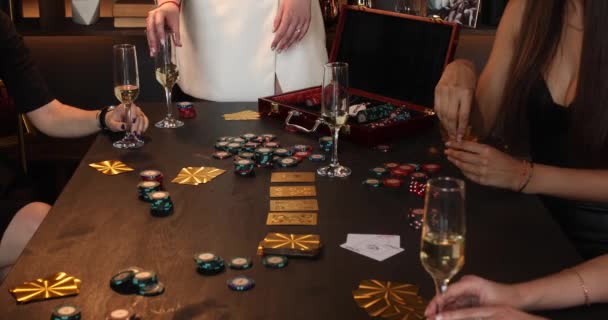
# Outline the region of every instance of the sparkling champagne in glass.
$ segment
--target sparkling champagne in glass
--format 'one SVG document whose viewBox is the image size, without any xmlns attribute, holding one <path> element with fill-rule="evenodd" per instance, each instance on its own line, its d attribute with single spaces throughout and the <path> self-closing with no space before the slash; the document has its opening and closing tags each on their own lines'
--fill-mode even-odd
<svg viewBox="0 0 608 320">
<path fill-rule="evenodd" d="M 177 63 L 176 48 L 173 41 L 173 35 L 166 31 L 164 39 L 160 42 L 158 51 L 155 58 L 155 75 L 157 80 L 161 85 L 164 88 L 167 108 L 167 114 L 164 119 L 156 123 L 155 126 L 159 128 L 176 128 L 184 125 L 185 124 L 181 121 L 174 118 L 172 110 L 172 90 L 179 77 L 179 73 Z"/>
<path fill-rule="evenodd" d="M 321 117 L 330 128 L 334 141 L 330 166 L 320 168 L 316 171 L 320 176 L 337 177 L 348 177 L 351 173 L 351 169 L 340 165 L 338 161 L 338 141 L 340 129 L 346 124 L 348 117 L 349 98 L 348 89 L 349 85 L 348 78 L 348 63 L 336 62 L 324 65 L 324 75 L 322 89 Z"/>
<path fill-rule="evenodd" d="M 114 62 L 113 66 L 114 70 L 114 93 L 116 98 L 127 108 L 126 117 L 123 121 L 126 125 L 126 134 L 122 139 L 113 143 L 113 147 L 124 149 L 139 148 L 145 144 L 136 134 L 130 132 L 130 128 L 132 124 L 131 104 L 135 102 L 139 94 L 139 85 L 138 68 L 136 50 L 136 46 L 129 44 L 114 45 L 113 50 Z"/>
<path fill-rule="evenodd" d="M 433 278 L 437 294 L 443 294 L 453 276 L 457 274 L 463 266 L 465 261 L 465 235 L 466 231 L 465 220 L 465 184 L 463 180 L 446 177 L 441 177 L 428 180 L 425 203 L 420 256 L 423 267 Z"/>
</svg>

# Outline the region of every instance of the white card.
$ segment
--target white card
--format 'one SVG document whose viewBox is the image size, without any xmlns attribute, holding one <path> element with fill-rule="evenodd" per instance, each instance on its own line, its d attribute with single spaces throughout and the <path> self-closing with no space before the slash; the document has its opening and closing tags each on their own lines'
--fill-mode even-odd
<svg viewBox="0 0 608 320">
<path fill-rule="evenodd" d="M 376 241 L 388 244 L 395 247 L 400 247 L 400 235 L 388 235 L 366 234 L 348 234 L 347 237 L 346 243 L 351 243 L 349 244 L 357 243 L 365 239 L 367 240 L 376 242 Z"/>
<path fill-rule="evenodd" d="M 399 247 L 399 236 L 369 235 L 356 235 L 350 236 L 351 243 L 347 239 L 347 243 L 342 244 L 341 247 L 379 261 L 383 261 L 405 250 Z"/>
</svg>

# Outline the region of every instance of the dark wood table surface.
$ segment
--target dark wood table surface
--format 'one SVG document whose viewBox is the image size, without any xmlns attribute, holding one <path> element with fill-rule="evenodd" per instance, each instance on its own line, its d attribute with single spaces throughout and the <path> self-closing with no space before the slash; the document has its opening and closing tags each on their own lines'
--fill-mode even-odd
<svg viewBox="0 0 608 320">
<path fill-rule="evenodd" d="M 216 160 L 211 157 L 214 141 L 220 136 L 248 133 L 276 133 L 284 146 L 299 143 L 315 145 L 318 137 L 301 134 L 288 134 L 277 121 L 268 119 L 257 121 L 225 121 L 220 117 L 224 113 L 256 108 L 256 103 L 198 103 L 198 118 L 186 121 L 186 126 L 176 130 L 162 130 L 151 127 L 146 134 L 146 144 L 141 150 L 127 151 L 113 149 L 107 136 L 99 136 L 10 274 L 0 288 L 0 319 L 48 319 L 53 308 L 61 303 L 72 303 L 82 307 L 83 319 L 100 319 L 112 308 L 131 306 L 145 319 L 368 319 L 367 314 L 355 304 L 351 293 L 362 279 L 376 279 L 412 283 L 420 286 L 422 296 L 429 298 L 433 295 L 432 281 L 419 262 L 419 233 L 407 225 L 406 214 L 409 208 L 422 206 L 422 200 L 407 193 L 405 189 L 368 189 L 361 184 L 370 168 L 389 161 L 426 163 L 435 162 L 444 166 L 443 174 L 459 175 L 442 157 L 430 155 L 427 148 L 440 145 L 439 133 L 436 127 L 420 135 L 394 143 L 391 152 L 383 153 L 345 141 L 341 145 L 340 162 L 353 168 L 353 175 L 343 181 L 317 177 L 319 209 L 319 225 L 304 227 L 265 226 L 269 205 L 270 169 L 256 169 L 256 177 L 244 178 L 232 174 L 232 160 Z M 462 274 L 476 274 L 499 281 L 512 282 L 527 280 L 561 270 L 582 261 L 574 249 L 535 197 L 481 187 L 469 183 L 467 189 L 467 232 L 466 263 Z M 321 255 L 317 260 L 292 259 L 285 269 L 273 270 L 263 267 L 260 258 L 255 256 L 257 244 L 268 232 L 319 233 L 325 246 Z M 81 294 L 70 298 L 17 305 L 7 290 L 14 285 L 63 270 L 82 279 Z M 174 214 L 166 218 L 155 218 L 149 215 L 149 205 L 136 199 L 139 170 L 155 168 L 165 173 L 165 186 L 171 193 L 175 208 Z M 167 292 L 157 297 L 120 295 L 109 289 L 109 280 L 117 271 L 133 265 L 156 271 Z M 406 250 L 382 263 L 340 248 L 348 233 L 396 234 L 401 236 L 401 245 Z M 212 251 L 227 259 L 232 256 L 253 256 L 254 268 L 244 271 L 229 270 L 217 276 L 205 277 L 196 273 L 192 255 L 201 251 Z M 169 182 L 185 166 L 215 166 L 229 171 L 210 183 L 198 186 L 180 185 Z M 545 313 L 555 319 L 605 319 L 608 312 L 606 305 Z M 88 167 L 89 163 L 112 159 L 120 160 L 135 168 L 134 172 L 113 176 L 103 175 Z M 255 278 L 256 288 L 246 292 L 233 292 L 226 287 L 227 279 L 242 274 Z M 152 122 L 162 118 L 164 107 L 160 104 L 143 104 Z M 292 171 L 315 171 L 317 164 L 306 161 Z"/>
</svg>

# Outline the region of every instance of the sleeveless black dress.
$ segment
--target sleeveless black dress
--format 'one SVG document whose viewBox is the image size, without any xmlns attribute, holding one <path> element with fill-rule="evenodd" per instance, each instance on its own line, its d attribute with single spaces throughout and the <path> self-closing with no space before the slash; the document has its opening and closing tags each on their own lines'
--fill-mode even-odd
<svg viewBox="0 0 608 320">
<path fill-rule="evenodd" d="M 540 77 L 532 91 L 528 106 L 528 116 L 530 140 L 530 151 L 532 160 L 536 163 L 560 167 L 573 167 L 567 145 L 569 125 L 570 109 L 555 103 L 543 78 Z M 578 250 L 582 257 L 589 259 L 603 254 L 608 253 L 608 203 L 598 203 L 584 202 L 546 196 L 540 196 L 545 206 L 549 210 Z"/>
</svg>

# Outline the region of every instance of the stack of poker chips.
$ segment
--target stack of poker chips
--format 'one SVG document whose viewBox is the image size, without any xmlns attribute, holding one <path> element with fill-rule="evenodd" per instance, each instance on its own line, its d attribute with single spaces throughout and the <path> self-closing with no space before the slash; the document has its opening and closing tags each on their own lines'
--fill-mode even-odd
<svg viewBox="0 0 608 320">
<path fill-rule="evenodd" d="M 149 196 L 152 202 L 151 207 L 151 212 L 150 210 L 151 215 L 158 217 L 165 217 L 171 215 L 173 211 L 173 204 L 171 200 L 169 192 L 163 191 L 157 191 L 149 194 Z"/>
<path fill-rule="evenodd" d="M 138 267 L 131 267 L 118 273 L 119 274 L 114 275 L 110 281 L 110 285 L 113 290 L 121 294 L 136 294 L 144 296 L 154 296 L 162 294 L 165 289 L 163 284 L 157 280 L 158 278 L 155 272 L 143 270 Z"/>
<path fill-rule="evenodd" d="M 254 175 L 254 171 L 255 163 L 253 160 L 249 159 L 240 159 L 235 161 L 234 160 L 234 165 L 235 169 L 234 170 L 235 174 L 242 176 L 250 176 Z"/>
<path fill-rule="evenodd" d="M 138 197 L 140 200 L 148 202 L 152 202 L 152 200 L 149 195 L 154 192 L 162 190 L 159 182 L 155 181 L 143 181 L 139 183 L 137 187 Z"/>
<path fill-rule="evenodd" d="M 439 165 L 435 164 L 429 164 L 419 165 L 414 163 L 402 164 L 392 162 L 384 164 L 382 167 L 377 167 L 370 169 L 370 173 L 375 177 L 363 180 L 363 184 L 367 186 L 376 187 L 383 186 L 391 188 L 400 188 L 405 182 L 407 184 L 409 192 L 423 198 L 426 193 L 426 183 L 429 179 L 429 175 L 437 172 L 441 169 Z"/>
<path fill-rule="evenodd" d="M 319 145 L 321 149 L 325 152 L 331 152 L 333 147 L 333 138 L 329 136 L 324 136 L 319 139 Z"/>
<path fill-rule="evenodd" d="M 51 320 L 81 320 L 81 312 L 80 308 L 74 305 L 69 304 L 65 304 L 55 307 L 52 313 Z"/>
<path fill-rule="evenodd" d="M 386 126 L 391 125 L 395 123 L 404 121 L 408 120 L 412 118 L 412 116 L 410 112 L 404 108 L 397 108 L 387 117 L 371 123 L 365 125 L 373 129 Z"/>
<path fill-rule="evenodd" d="M 130 308 L 118 308 L 120 309 L 115 309 L 109 312 L 106 316 L 105 320 L 134 320 L 138 319 L 134 311 Z"/>
<path fill-rule="evenodd" d="M 238 142 L 234 142 L 234 139 L 233 142 L 230 142 L 226 145 L 225 150 L 226 151 L 232 154 L 238 154 L 241 150 L 243 146 L 243 143 Z"/>
<path fill-rule="evenodd" d="M 196 111 L 193 106 L 194 105 L 190 102 L 180 102 L 176 104 L 177 106 L 178 112 L 181 118 L 184 119 L 190 119 L 196 117 Z"/>
<path fill-rule="evenodd" d="M 255 150 L 255 159 L 258 166 L 263 167 L 271 167 L 274 165 L 273 156 L 273 149 L 265 147 L 262 147 Z"/>
<path fill-rule="evenodd" d="M 163 175 L 160 171 L 156 170 L 145 170 L 140 172 L 140 177 L 141 181 L 155 181 L 159 183 L 162 189 L 163 179 Z"/>
<path fill-rule="evenodd" d="M 224 260 L 221 257 L 209 252 L 204 252 L 202 253 L 198 253 L 194 255 L 194 259 L 197 265 L 197 270 L 200 274 L 208 276 L 211 275 L 215 275 L 221 273 L 225 268 Z"/>
</svg>

